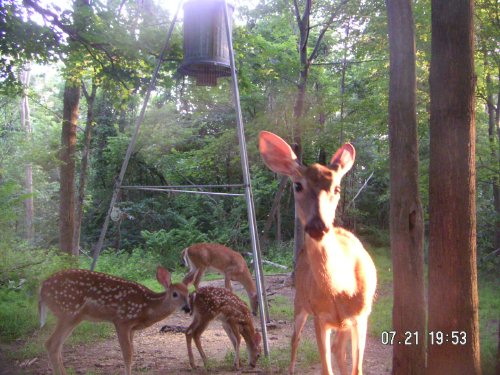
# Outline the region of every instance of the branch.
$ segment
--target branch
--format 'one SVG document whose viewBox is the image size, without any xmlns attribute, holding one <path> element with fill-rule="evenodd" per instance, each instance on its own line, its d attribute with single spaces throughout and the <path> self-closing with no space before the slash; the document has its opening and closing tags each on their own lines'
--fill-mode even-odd
<svg viewBox="0 0 500 375">
<path fill-rule="evenodd" d="M 348 208 L 354 203 L 355 199 L 359 196 L 362 191 L 366 186 L 369 181 L 372 177 L 374 173 L 373 171 L 370 176 L 366 179 L 364 183 L 358 191 L 357 193 L 352 200 L 348 204 L 346 209 L 350 209 Z"/>
<path fill-rule="evenodd" d="M 342 0 L 340 3 L 332 13 L 329 19 L 325 24 L 323 28 L 320 32 L 314 48 L 310 55 L 308 61 L 311 63 L 317 56 L 321 42 L 326 32 L 330 27 L 334 20 L 338 15 L 338 14 L 343 6 L 349 1 L 347 0 Z"/>
</svg>

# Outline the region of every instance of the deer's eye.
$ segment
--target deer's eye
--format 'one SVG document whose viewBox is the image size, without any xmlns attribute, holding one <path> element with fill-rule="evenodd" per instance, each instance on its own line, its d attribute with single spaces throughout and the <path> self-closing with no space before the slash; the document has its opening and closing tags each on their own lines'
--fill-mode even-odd
<svg viewBox="0 0 500 375">
<path fill-rule="evenodd" d="M 336 194 L 340 194 L 341 190 L 340 186 L 336 186 L 334 189 L 334 193 Z"/>
<path fill-rule="evenodd" d="M 300 182 L 296 182 L 295 184 L 294 182 L 294 188 L 295 192 L 299 192 L 303 191 L 303 186 Z"/>
<path fill-rule="evenodd" d="M 177 298 L 178 297 L 178 293 L 177 292 L 173 292 L 172 294 L 173 298 Z"/>
</svg>

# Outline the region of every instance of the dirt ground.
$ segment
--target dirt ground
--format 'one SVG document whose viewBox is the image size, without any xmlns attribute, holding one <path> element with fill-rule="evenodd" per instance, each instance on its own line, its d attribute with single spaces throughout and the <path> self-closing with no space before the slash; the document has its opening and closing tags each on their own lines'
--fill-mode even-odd
<svg viewBox="0 0 500 375">
<path fill-rule="evenodd" d="M 142 331 L 136 332 L 134 340 L 134 353 L 133 372 L 156 375 L 165 374 L 234 374 L 229 361 L 220 362 L 233 347 L 218 321 L 212 322 L 202 336 L 202 344 L 208 356 L 218 361 L 208 372 L 202 368 L 202 362 L 194 345 L 193 349 L 198 369 L 192 371 L 189 366 L 185 338 L 182 330 L 190 324 L 191 317 L 183 312 L 177 312 L 164 320 Z M 108 340 L 96 343 L 74 346 L 64 346 L 63 355 L 66 368 L 76 374 L 123 374 L 123 360 L 117 339 L 114 337 Z M 381 375 L 390 373 L 392 351 L 391 347 L 382 345 L 379 338 L 368 337 L 363 366 L 365 375 Z M 51 374 L 45 354 L 38 357 L 12 363 L 3 363 L 0 367 L 0 375 L 34 374 L 39 375 Z M 292 329 L 292 321 L 273 321 L 273 327 L 268 328 L 268 340 L 270 350 L 289 347 Z M 289 298 L 292 305 L 294 290 L 286 284 L 289 278 L 285 275 L 266 277 L 266 289 L 271 303 L 275 295 L 281 295 Z M 254 370 L 244 365 L 240 373 L 268 374 L 280 373 L 271 367 L 266 369 L 259 367 L 259 362 Z M 305 369 L 298 361 L 296 373 L 305 375 L 320 374 L 320 364 Z M 303 338 L 308 337 L 314 342 L 314 328 L 310 318 L 304 329 Z M 169 332 L 160 334 L 160 328 L 166 324 L 174 328 Z M 201 283 L 205 285 L 223 286 L 222 280 Z M 234 290 L 239 293 L 244 292 L 238 283 L 233 283 Z M 260 327 L 260 320 L 255 318 L 256 327 Z M 246 350 L 243 340 L 242 351 Z"/>
</svg>

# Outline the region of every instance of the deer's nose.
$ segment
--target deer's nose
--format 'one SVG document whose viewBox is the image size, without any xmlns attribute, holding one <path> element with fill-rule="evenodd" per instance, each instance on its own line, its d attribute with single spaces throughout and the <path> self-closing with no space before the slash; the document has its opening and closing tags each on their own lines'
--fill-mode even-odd
<svg viewBox="0 0 500 375">
<path fill-rule="evenodd" d="M 312 219 L 306 224 L 306 225 L 305 229 L 306 233 L 314 239 L 317 240 L 321 240 L 325 233 L 326 234 L 329 230 L 329 228 L 320 217 L 316 217 Z"/>
</svg>

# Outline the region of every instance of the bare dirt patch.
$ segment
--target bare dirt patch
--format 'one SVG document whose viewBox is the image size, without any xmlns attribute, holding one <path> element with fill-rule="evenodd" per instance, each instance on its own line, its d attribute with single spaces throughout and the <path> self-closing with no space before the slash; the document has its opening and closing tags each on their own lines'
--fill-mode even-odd
<svg viewBox="0 0 500 375">
<path fill-rule="evenodd" d="M 199 369 L 191 370 L 188 361 L 185 338 L 182 329 L 190 324 L 191 317 L 179 311 L 164 320 L 142 331 L 136 332 L 134 340 L 134 355 L 133 372 L 153 375 L 168 374 L 235 374 L 231 367 L 231 361 L 224 361 L 225 356 L 232 351 L 232 346 L 219 322 L 212 322 L 202 337 L 202 344 L 208 356 L 214 359 L 214 366 L 208 371 L 202 368 L 202 362 L 195 348 L 193 348 Z M 76 374 L 123 374 L 123 360 L 117 339 L 114 337 L 108 340 L 84 345 L 64 346 L 63 355 L 66 368 Z M 378 338 L 368 337 L 364 362 L 364 375 L 380 375 L 390 373 L 392 351 L 389 346 L 383 346 Z M 30 374 L 45 375 L 51 374 L 46 354 L 38 357 L 12 363 L 4 362 L 0 367 L 0 374 Z M 273 327 L 268 329 L 268 341 L 271 352 L 279 347 L 288 350 L 293 328 L 292 322 L 288 320 L 274 321 Z M 292 305 L 294 290 L 286 284 L 287 276 L 266 276 L 266 287 L 271 303 L 274 296 L 280 295 L 289 299 Z M 268 374 L 287 373 L 272 365 L 265 369 L 260 362 L 255 370 L 244 366 L 240 373 Z M 305 369 L 299 362 L 296 373 L 306 375 L 319 374 L 322 367 L 318 364 Z M 314 328 L 310 319 L 304 329 L 303 338 L 314 340 Z M 167 333 L 160 333 L 160 328 L 166 324 L 174 328 Z M 239 284 L 233 283 L 234 289 L 239 294 L 245 293 Z M 223 282 L 219 280 L 205 283 L 216 286 L 223 286 Z M 260 320 L 255 318 L 255 325 L 260 328 Z M 2 351 L 10 349 L 3 346 Z M 242 351 L 246 350 L 243 342 Z"/>
</svg>

